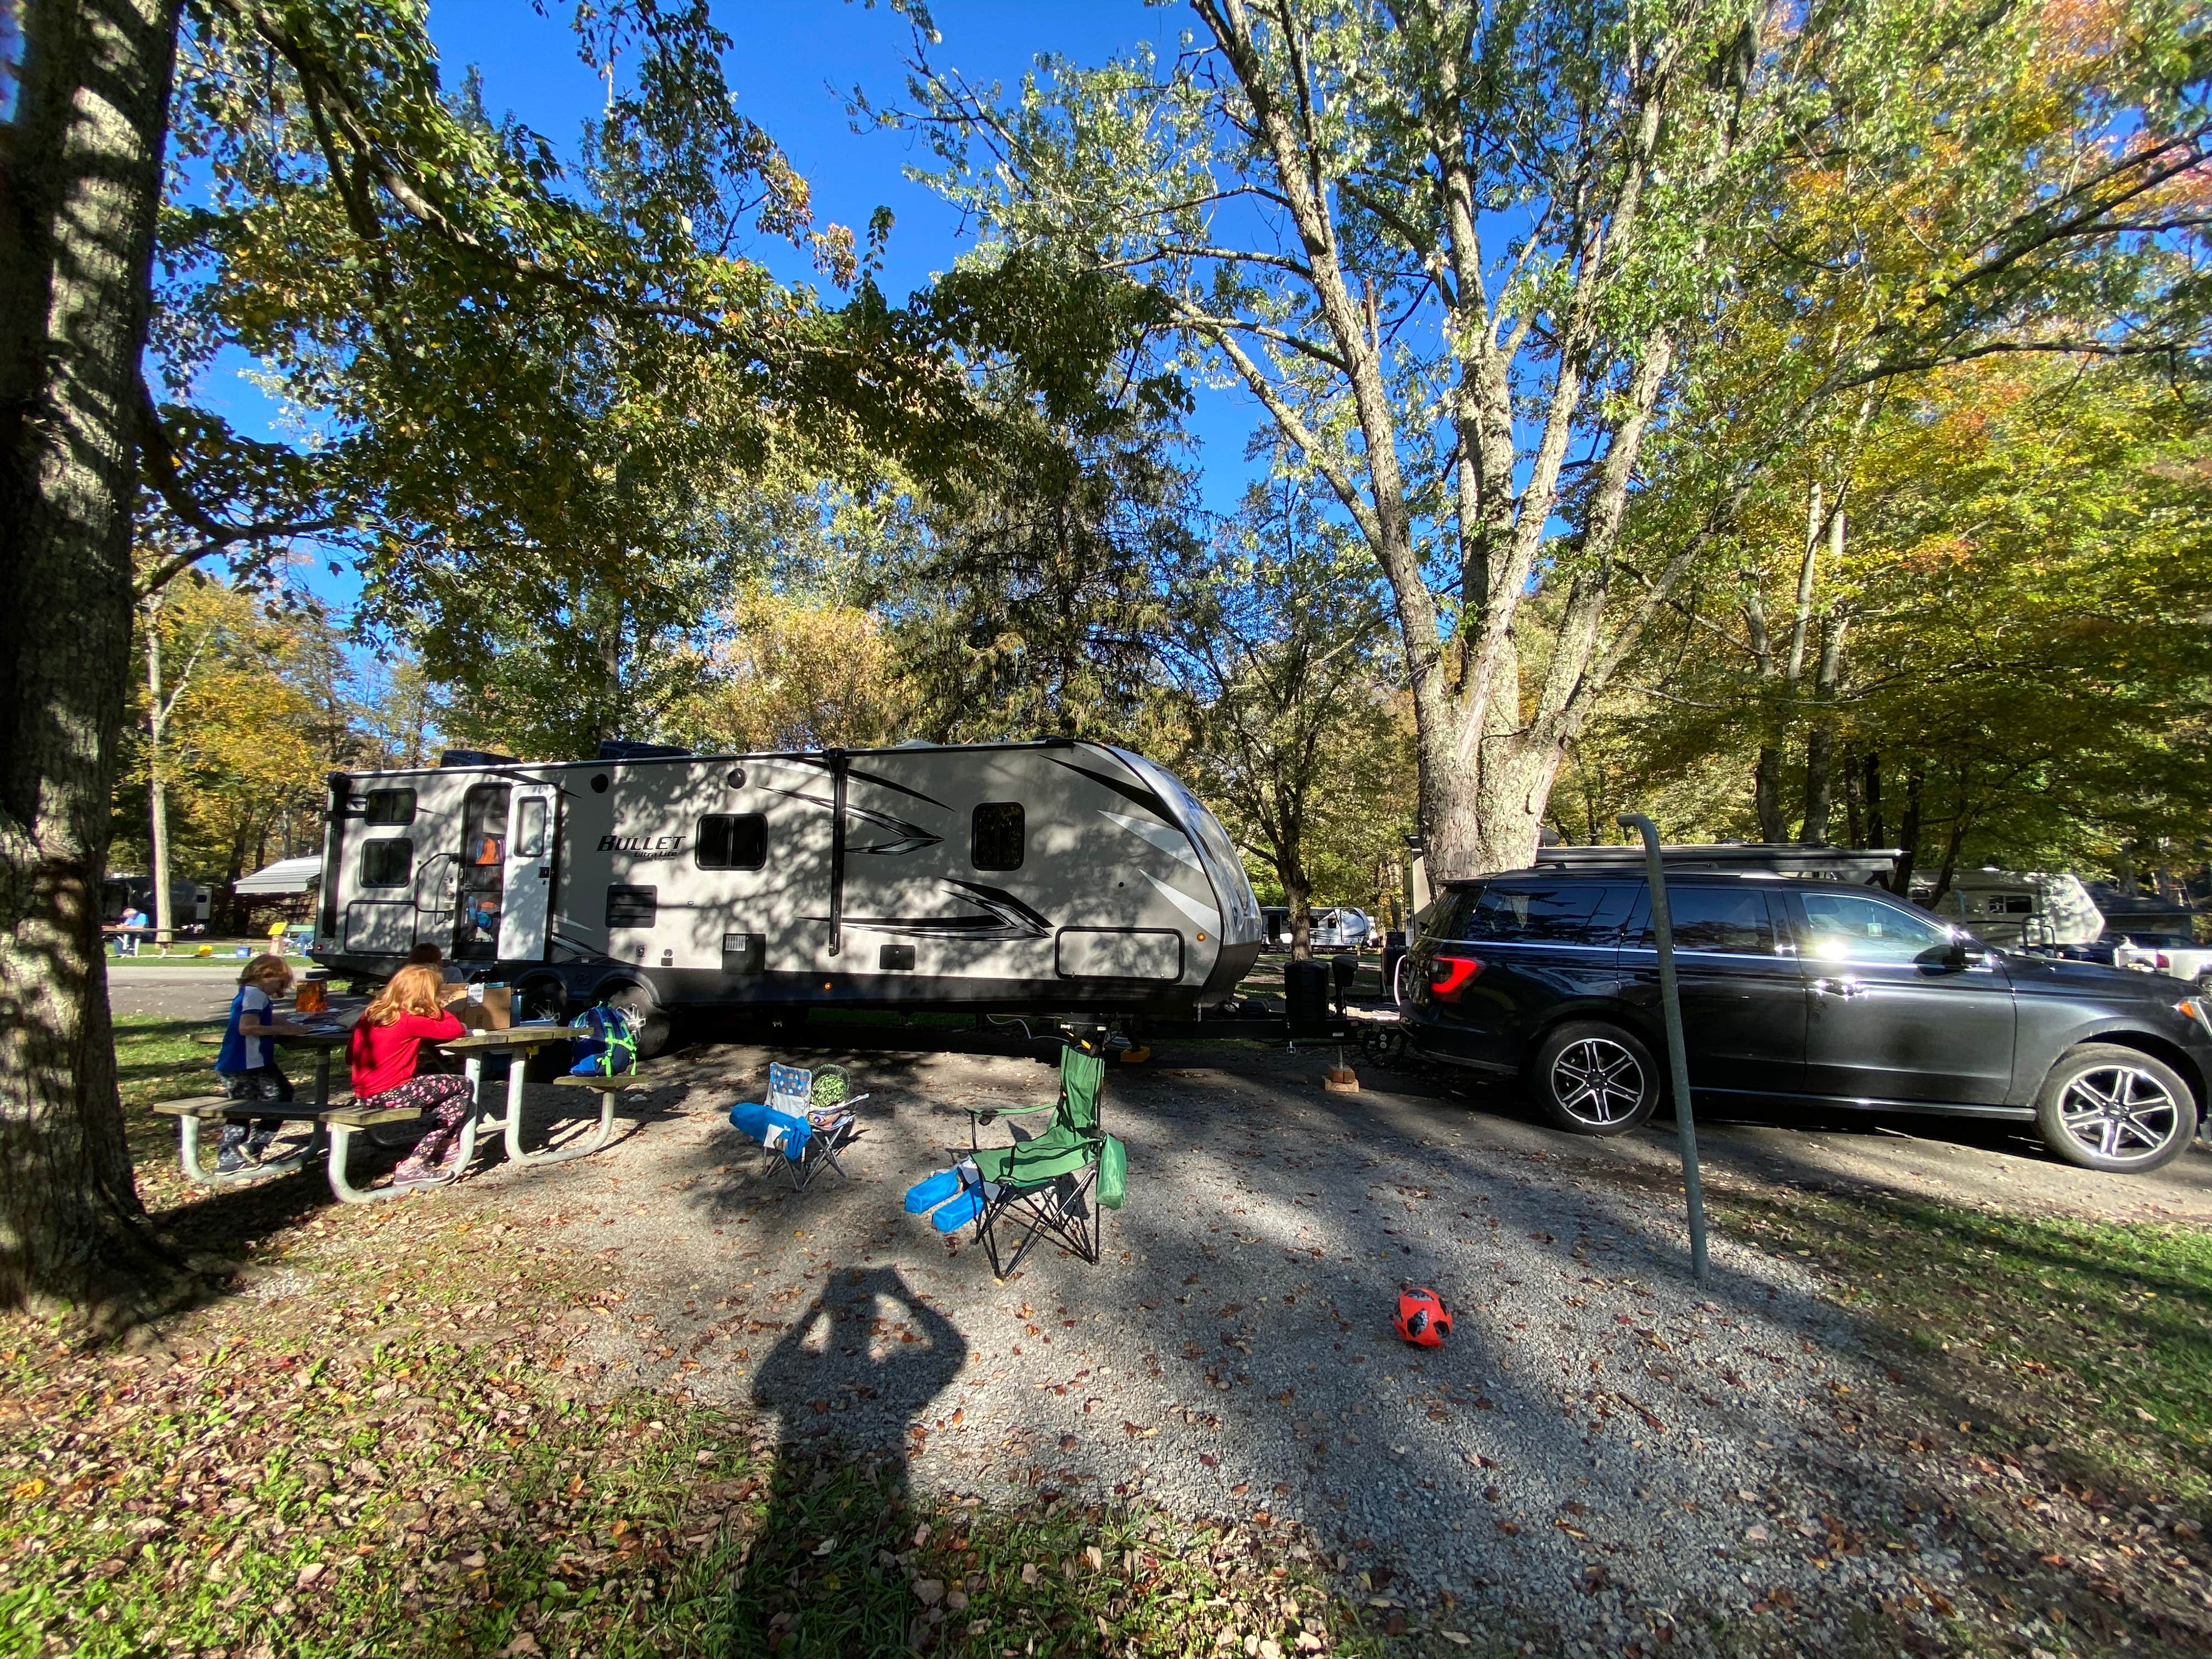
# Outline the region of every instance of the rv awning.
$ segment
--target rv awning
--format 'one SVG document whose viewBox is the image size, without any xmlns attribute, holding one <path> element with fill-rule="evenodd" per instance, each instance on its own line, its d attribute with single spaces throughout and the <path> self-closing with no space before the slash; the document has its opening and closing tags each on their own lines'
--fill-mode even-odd
<svg viewBox="0 0 2212 1659">
<path fill-rule="evenodd" d="M 303 894 L 318 884 L 322 861 L 318 854 L 279 860 L 238 880 L 234 890 L 240 895 L 283 896 Z"/>
</svg>

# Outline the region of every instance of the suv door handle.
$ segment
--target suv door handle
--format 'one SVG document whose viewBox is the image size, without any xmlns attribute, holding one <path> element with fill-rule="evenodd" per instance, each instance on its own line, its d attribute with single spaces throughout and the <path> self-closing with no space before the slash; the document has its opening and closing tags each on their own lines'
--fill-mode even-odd
<svg viewBox="0 0 2212 1659">
<path fill-rule="evenodd" d="M 1811 981 L 1810 988 L 1815 995 L 1832 995 L 1848 1000 L 1865 994 L 1866 987 L 1856 979 L 1846 978 L 1831 979 L 1823 977 Z"/>
</svg>

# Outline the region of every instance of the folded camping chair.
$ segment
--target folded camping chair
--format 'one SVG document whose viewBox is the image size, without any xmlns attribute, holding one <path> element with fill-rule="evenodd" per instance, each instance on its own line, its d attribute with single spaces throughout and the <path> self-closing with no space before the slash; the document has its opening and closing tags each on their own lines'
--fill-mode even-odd
<svg viewBox="0 0 2212 1659">
<path fill-rule="evenodd" d="M 985 1186 L 975 1227 L 999 1279 L 1010 1276 L 1039 1238 L 1048 1237 L 1088 1263 L 1097 1264 L 1103 1254 L 1103 1209 L 1121 1206 L 1126 1170 L 1122 1146 L 1101 1128 L 1100 1097 L 1104 1073 L 1103 1031 L 1096 1042 L 1063 1047 L 1059 1096 L 1054 1103 L 1026 1107 L 970 1108 L 970 1147 L 967 1155 Z M 983 1149 L 978 1145 L 977 1128 L 1000 1115 L 1021 1115 L 1049 1110 L 1054 1117 L 1042 1133 L 1006 1147 Z M 1002 1257 L 1000 1226 L 1024 1232 L 1011 1257 Z"/>
<path fill-rule="evenodd" d="M 842 1066 L 827 1066 L 818 1072 L 771 1063 L 769 1097 L 765 1103 L 740 1103 L 731 1109 L 730 1122 L 762 1145 L 763 1171 L 781 1162 L 796 1189 L 803 1191 L 823 1166 L 836 1169 L 841 1178 L 849 1179 L 836 1155 L 857 1133 L 857 1117 L 852 1109 L 867 1097 L 850 1094 L 849 1077 Z"/>
</svg>

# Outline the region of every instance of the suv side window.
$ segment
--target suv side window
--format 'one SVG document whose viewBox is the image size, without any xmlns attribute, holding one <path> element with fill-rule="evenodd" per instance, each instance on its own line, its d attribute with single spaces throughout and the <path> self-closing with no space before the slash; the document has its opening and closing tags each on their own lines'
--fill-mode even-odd
<svg viewBox="0 0 2212 1659">
<path fill-rule="evenodd" d="M 1601 903 L 1609 890 L 1601 884 L 1582 883 L 1555 887 L 1488 886 L 1483 891 L 1467 938 L 1499 942 L 1595 945 L 1613 943 L 1620 925 L 1617 915 L 1609 921 L 1600 921 Z"/>
<path fill-rule="evenodd" d="M 1804 956 L 1819 961 L 1898 963 L 1912 962 L 1929 951 L 1948 947 L 1950 935 L 1938 924 L 1897 905 L 1850 893 L 1808 890 L 1800 894 L 1808 927 Z"/>
<path fill-rule="evenodd" d="M 1674 947 L 1679 951 L 1749 955 L 1773 955 L 1776 939 L 1765 891 L 1748 885 L 1704 885 L 1668 882 L 1667 888 Z M 1656 942 L 1648 897 L 1639 908 L 1640 930 L 1635 944 L 1644 949 L 1655 948 Z"/>
</svg>

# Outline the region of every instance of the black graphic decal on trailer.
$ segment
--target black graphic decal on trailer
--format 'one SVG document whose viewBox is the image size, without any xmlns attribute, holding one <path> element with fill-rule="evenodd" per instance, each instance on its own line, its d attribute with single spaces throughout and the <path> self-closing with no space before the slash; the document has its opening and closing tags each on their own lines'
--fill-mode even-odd
<svg viewBox="0 0 2212 1659">
<path fill-rule="evenodd" d="M 847 802 L 846 817 L 855 818 L 896 833 L 892 840 L 865 845 L 847 845 L 848 854 L 905 854 L 939 844 L 943 838 L 923 827 L 890 815 L 854 805 Z M 829 799 L 765 785 L 764 791 L 834 811 L 834 803 Z"/>
<path fill-rule="evenodd" d="M 1005 890 L 948 878 L 942 885 L 955 896 L 979 908 L 981 914 L 933 917 L 845 917 L 842 922 L 844 928 L 900 936 L 994 942 L 1043 939 L 1053 935 L 1054 924 L 1028 904 Z M 826 916 L 809 919 L 826 921 Z"/>
<path fill-rule="evenodd" d="M 909 787 L 857 767 L 849 767 L 848 776 L 878 787 L 889 789 L 941 808 L 946 804 Z"/>
<path fill-rule="evenodd" d="M 1170 827 L 1179 828 L 1173 814 L 1155 792 L 1143 785 L 1112 776 L 1109 774 L 1054 757 L 1054 763 L 1084 776 L 1154 813 L 1164 823 Z"/>
</svg>

